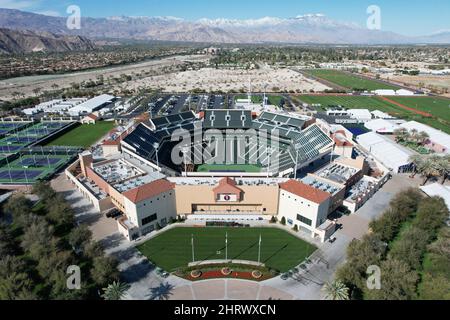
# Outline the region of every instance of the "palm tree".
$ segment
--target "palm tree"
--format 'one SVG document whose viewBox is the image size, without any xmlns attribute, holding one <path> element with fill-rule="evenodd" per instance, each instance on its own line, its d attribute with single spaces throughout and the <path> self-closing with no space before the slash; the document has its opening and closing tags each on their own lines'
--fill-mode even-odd
<svg viewBox="0 0 450 320">
<path fill-rule="evenodd" d="M 343 282 L 339 281 L 334 281 L 330 283 L 328 281 L 321 290 L 324 292 L 324 298 L 328 300 L 349 300 L 349 289 Z"/>
<path fill-rule="evenodd" d="M 426 178 L 423 184 L 424 185 L 427 183 L 430 178 L 440 176 L 440 173 L 438 165 L 440 156 L 434 156 L 430 157 L 427 157 L 421 164 L 417 169 L 422 176 Z"/>
<path fill-rule="evenodd" d="M 424 157 L 420 155 L 416 154 L 415 154 L 411 156 L 410 155 L 409 161 L 414 164 L 415 168 L 414 172 L 412 176 L 413 178 L 418 173 L 419 169 L 422 165 L 424 161 Z"/>
<path fill-rule="evenodd" d="M 443 180 L 442 179 L 442 184 L 444 184 L 447 179 L 448 176 L 450 171 L 450 155 L 446 155 L 446 156 L 439 157 L 439 159 L 436 159 L 437 164 L 437 169 L 439 172 Z"/>
<path fill-rule="evenodd" d="M 429 133 L 424 132 L 420 132 L 417 136 L 417 141 L 418 139 L 417 143 L 423 146 L 424 145 L 427 143 L 430 137 L 428 134 Z"/>
<path fill-rule="evenodd" d="M 404 128 L 399 128 L 401 129 L 396 129 L 394 132 L 396 142 L 403 142 L 408 140 L 409 136 L 409 135 L 408 131 Z"/>
<path fill-rule="evenodd" d="M 103 292 L 102 298 L 106 300 L 121 300 L 125 297 L 126 293 L 130 287 L 128 284 L 123 283 L 119 281 L 118 282 L 114 281 L 112 284 L 108 285 L 108 287 L 107 288 L 103 288 L 104 294 Z"/>
</svg>

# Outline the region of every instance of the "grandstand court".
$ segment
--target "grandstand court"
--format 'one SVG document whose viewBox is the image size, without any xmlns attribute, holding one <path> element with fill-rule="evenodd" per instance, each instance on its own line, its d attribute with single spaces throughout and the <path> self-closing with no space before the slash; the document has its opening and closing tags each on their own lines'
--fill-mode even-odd
<svg viewBox="0 0 450 320">
<path fill-rule="evenodd" d="M 241 164 L 243 165 L 235 164 L 214 165 L 207 164 L 203 164 L 205 165 L 200 165 L 197 170 L 197 172 L 212 172 L 210 173 L 219 172 L 242 173 L 259 173 L 262 171 L 262 167 L 257 165 L 251 165 Z"/>
<path fill-rule="evenodd" d="M 156 265 L 170 272 L 186 267 L 193 261 L 191 240 L 194 236 L 195 261 L 225 260 L 225 239 L 228 232 L 228 259 L 252 261 L 257 263 L 260 235 L 262 240 L 261 249 L 261 262 L 268 267 L 283 272 L 288 271 L 304 262 L 316 249 L 316 247 L 282 230 L 274 228 L 233 228 L 209 227 L 205 228 L 174 228 L 163 233 L 139 246 L 138 250 Z"/>
</svg>

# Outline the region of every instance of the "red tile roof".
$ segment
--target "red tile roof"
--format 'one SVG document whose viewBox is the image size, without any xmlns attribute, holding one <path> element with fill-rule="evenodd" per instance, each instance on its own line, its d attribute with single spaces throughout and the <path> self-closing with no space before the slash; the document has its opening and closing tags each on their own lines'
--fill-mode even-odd
<svg viewBox="0 0 450 320">
<path fill-rule="evenodd" d="M 175 184 L 170 182 L 165 179 L 161 179 L 128 191 L 123 194 L 127 199 L 134 203 L 138 203 L 147 199 L 153 198 L 162 193 L 167 192 L 175 188 Z"/>
<path fill-rule="evenodd" d="M 93 119 L 93 120 L 97 120 L 99 117 L 97 115 L 93 114 L 90 114 L 86 117 Z"/>
<path fill-rule="evenodd" d="M 221 180 L 220 180 L 219 184 L 213 191 L 216 193 L 239 193 L 243 191 L 237 187 L 236 186 L 236 181 L 228 177 Z"/>
<path fill-rule="evenodd" d="M 322 203 L 332 196 L 331 194 L 315 188 L 311 186 L 307 185 L 295 180 L 290 180 L 280 184 L 280 188 L 286 191 L 308 200 L 318 204 Z"/>
</svg>

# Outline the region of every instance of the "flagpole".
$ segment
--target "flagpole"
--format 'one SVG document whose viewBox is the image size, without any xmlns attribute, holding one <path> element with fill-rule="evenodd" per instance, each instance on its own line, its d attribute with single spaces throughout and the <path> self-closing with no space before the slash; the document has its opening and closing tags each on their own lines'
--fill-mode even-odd
<svg viewBox="0 0 450 320">
<path fill-rule="evenodd" d="M 195 258 L 194 243 L 194 235 L 192 234 L 191 242 L 192 248 L 192 261 L 193 263 L 195 262 Z"/>
<path fill-rule="evenodd" d="M 228 233 L 226 233 L 226 238 L 225 242 L 226 246 L 226 259 L 224 260 L 228 261 Z"/>
<path fill-rule="evenodd" d="M 258 264 L 260 264 L 261 258 L 261 250 L 262 236 L 260 235 L 259 243 L 258 258 Z"/>
</svg>

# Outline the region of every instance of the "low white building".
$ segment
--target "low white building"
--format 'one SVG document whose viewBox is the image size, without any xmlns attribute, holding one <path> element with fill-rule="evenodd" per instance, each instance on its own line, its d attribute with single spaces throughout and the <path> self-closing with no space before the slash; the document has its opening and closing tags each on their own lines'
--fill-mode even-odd
<svg viewBox="0 0 450 320">
<path fill-rule="evenodd" d="M 347 109 L 348 116 L 349 114 L 351 118 L 356 119 L 361 122 L 366 122 L 372 120 L 372 116 L 371 112 L 367 109 L 349 109 L 348 111 Z"/>
<path fill-rule="evenodd" d="M 411 96 L 415 95 L 415 92 L 409 90 L 403 89 L 396 90 L 384 89 L 381 89 L 372 91 L 375 95 L 384 96 Z"/>
<path fill-rule="evenodd" d="M 68 110 L 68 113 L 72 116 L 78 116 L 90 114 L 109 105 L 113 103 L 116 98 L 113 96 L 107 94 L 103 94 L 103 95 L 98 96 L 84 102 Z"/>
<path fill-rule="evenodd" d="M 297 225 L 301 229 L 310 231 L 313 237 L 315 237 L 316 229 L 327 221 L 327 218 L 331 204 L 331 194 L 295 180 L 291 180 L 280 184 L 280 193 L 278 219 L 280 220 L 284 217 L 288 225 L 293 226 Z"/>
<path fill-rule="evenodd" d="M 391 116 L 387 113 L 383 112 L 379 110 L 374 110 L 376 111 L 372 111 L 371 113 L 375 119 L 393 119 L 395 118 Z"/>
<path fill-rule="evenodd" d="M 363 148 L 369 152 L 373 157 L 395 173 L 399 173 L 410 172 L 412 169 L 412 164 L 409 157 L 414 154 L 412 151 L 399 145 L 393 141 L 374 132 L 370 132 L 365 134 L 364 134 L 357 137 L 357 143 Z"/>
<path fill-rule="evenodd" d="M 420 187 L 421 190 L 426 194 L 431 197 L 435 197 L 435 196 L 443 198 L 449 210 L 450 210 L 450 186 L 445 186 L 438 183 L 434 183 L 429 185 Z"/>
<path fill-rule="evenodd" d="M 374 132 L 381 134 L 393 134 L 395 130 L 400 128 L 401 127 L 394 122 L 383 119 L 376 119 L 365 123 L 364 126 L 368 129 Z"/>
</svg>

